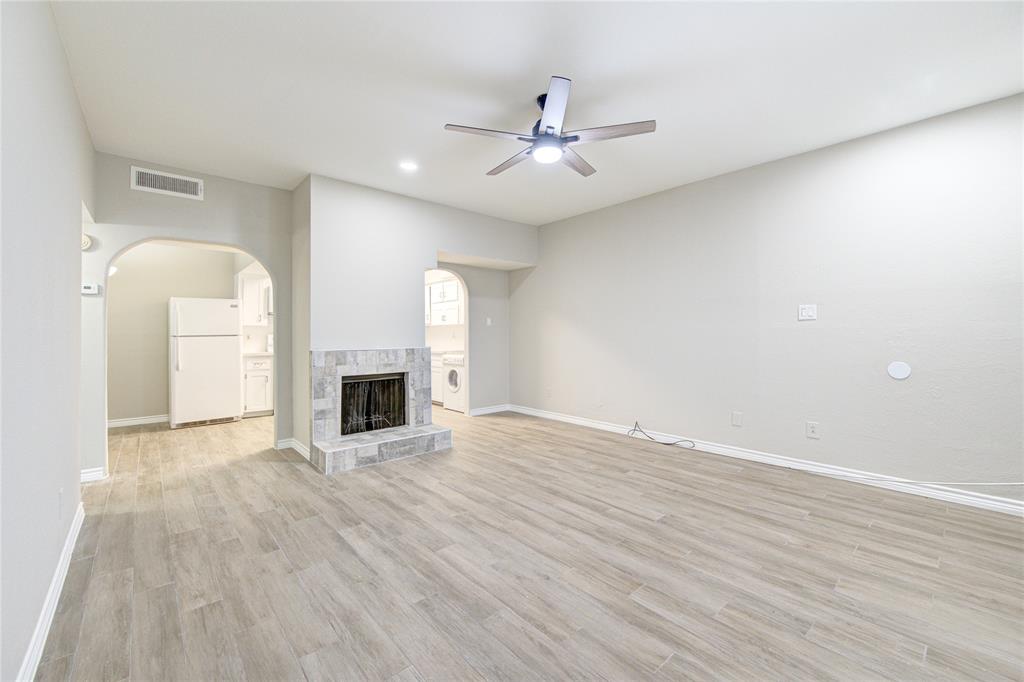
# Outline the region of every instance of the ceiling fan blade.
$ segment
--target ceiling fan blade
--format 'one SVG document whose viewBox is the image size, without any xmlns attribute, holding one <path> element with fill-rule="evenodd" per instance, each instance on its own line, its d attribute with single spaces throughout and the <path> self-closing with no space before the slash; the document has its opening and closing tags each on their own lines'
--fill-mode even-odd
<svg viewBox="0 0 1024 682">
<path fill-rule="evenodd" d="M 444 130 L 498 138 L 518 141 L 531 142 L 537 138 L 529 134 L 524 134 L 465 126 L 450 124 L 445 124 Z"/>
<path fill-rule="evenodd" d="M 561 134 L 571 84 L 571 80 L 562 77 L 554 76 L 551 79 L 545 101 L 539 128 L 540 134 L 551 128 L 553 134 L 557 136 Z"/>
<path fill-rule="evenodd" d="M 492 176 L 499 174 L 519 163 L 529 158 L 529 154 L 533 147 L 528 147 L 507 160 L 493 169 L 487 172 L 487 175 Z"/>
<path fill-rule="evenodd" d="M 568 166 L 583 176 L 588 177 L 596 172 L 596 169 L 594 168 L 578 154 L 569 147 L 564 147 L 561 159 L 562 163 Z"/>
<path fill-rule="evenodd" d="M 654 132 L 656 127 L 656 120 L 645 121 L 599 127 L 565 132 L 563 137 L 575 136 L 579 138 L 578 143 L 585 143 Z"/>
</svg>

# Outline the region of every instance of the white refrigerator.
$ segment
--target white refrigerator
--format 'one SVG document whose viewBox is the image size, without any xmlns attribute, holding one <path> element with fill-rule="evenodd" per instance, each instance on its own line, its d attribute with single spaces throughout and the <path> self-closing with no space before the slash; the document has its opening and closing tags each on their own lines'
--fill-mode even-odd
<svg viewBox="0 0 1024 682">
<path fill-rule="evenodd" d="M 242 417 L 242 350 L 239 304 L 238 299 L 182 298 L 169 298 L 169 386 L 170 390 L 169 417 L 171 429 L 188 423 Z"/>
</svg>

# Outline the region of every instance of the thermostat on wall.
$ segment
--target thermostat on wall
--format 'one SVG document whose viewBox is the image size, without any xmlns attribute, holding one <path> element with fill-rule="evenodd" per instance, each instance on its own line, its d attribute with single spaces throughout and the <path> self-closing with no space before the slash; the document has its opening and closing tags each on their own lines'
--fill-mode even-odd
<svg viewBox="0 0 1024 682">
<path fill-rule="evenodd" d="M 100 291 L 100 287 L 99 284 L 93 283 L 81 283 L 81 295 L 99 295 Z"/>
</svg>

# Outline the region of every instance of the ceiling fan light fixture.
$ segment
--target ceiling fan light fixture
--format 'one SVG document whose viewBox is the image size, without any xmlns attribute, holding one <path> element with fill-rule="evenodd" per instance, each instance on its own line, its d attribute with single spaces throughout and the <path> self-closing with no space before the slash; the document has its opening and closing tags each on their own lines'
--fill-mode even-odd
<svg viewBox="0 0 1024 682">
<path fill-rule="evenodd" d="M 546 140 L 540 140 L 533 146 L 532 156 L 537 163 L 547 164 L 556 163 L 562 158 L 563 152 L 561 145 L 558 141 L 551 139 Z"/>
<path fill-rule="evenodd" d="M 552 76 L 548 91 L 537 98 L 537 103 L 541 110 L 541 119 L 536 122 L 530 133 L 520 133 L 445 123 L 444 130 L 490 137 L 531 144 L 486 173 L 495 177 L 531 157 L 540 164 L 562 163 L 584 177 L 591 177 L 597 170 L 578 154 L 572 145 L 655 132 L 656 122 L 652 120 L 567 131 L 563 127 L 571 83 L 570 79 L 559 76 Z"/>
</svg>

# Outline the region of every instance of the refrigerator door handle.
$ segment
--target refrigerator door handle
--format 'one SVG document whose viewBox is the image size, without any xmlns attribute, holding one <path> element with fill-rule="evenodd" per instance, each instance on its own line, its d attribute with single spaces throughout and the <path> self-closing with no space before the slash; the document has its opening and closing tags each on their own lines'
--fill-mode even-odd
<svg viewBox="0 0 1024 682">
<path fill-rule="evenodd" d="M 175 361 L 176 371 L 181 371 L 181 352 L 180 343 L 181 345 L 180 337 L 175 337 Z"/>
</svg>

